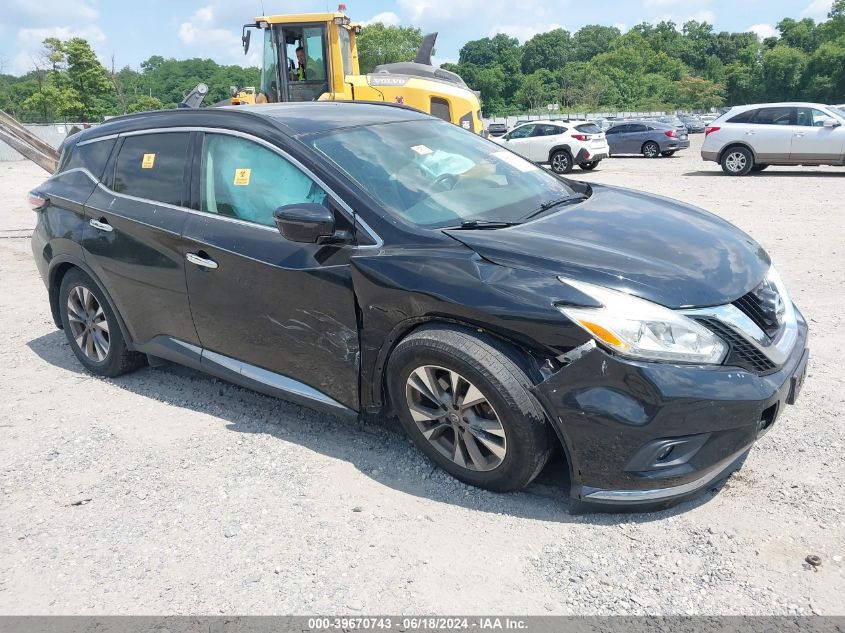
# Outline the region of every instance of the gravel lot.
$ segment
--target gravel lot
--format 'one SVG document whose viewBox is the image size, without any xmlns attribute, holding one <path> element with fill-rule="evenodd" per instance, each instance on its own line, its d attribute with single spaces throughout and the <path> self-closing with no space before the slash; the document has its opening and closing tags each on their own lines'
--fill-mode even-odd
<svg viewBox="0 0 845 633">
<path fill-rule="evenodd" d="M 341 421 L 180 368 L 146 369 L 116 380 L 99 380 L 85 373 L 52 323 L 45 291 L 32 260 L 28 236 L 35 217 L 25 204 L 25 193 L 46 175 L 30 163 L 0 163 L 0 539 L 0 614 L 303 614 L 307 613 L 568 614 L 845 614 L 843 420 L 845 404 L 839 366 L 842 361 L 845 169 L 777 167 L 749 178 L 732 179 L 699 158 L 700 134 L 690 150 L 670 159 L 613 158 L 588 175 L 576 169 L 573 176 L 673 196 L 714 211 L 746 230 L 770 252 L 812 327 L 812 362 L 801 400 L 753 450 L 743 469 L 718 491 L 659 514 L 571 516 L 561 487 L 563 464 L 554 462 L 523 494 L 496 495 L 467 487 L 433 469 L 390 420 L 373 426 Z M 807 554 L 819 554 L 824 563 L 816 571 L 804 562 Z"/>
</svg>

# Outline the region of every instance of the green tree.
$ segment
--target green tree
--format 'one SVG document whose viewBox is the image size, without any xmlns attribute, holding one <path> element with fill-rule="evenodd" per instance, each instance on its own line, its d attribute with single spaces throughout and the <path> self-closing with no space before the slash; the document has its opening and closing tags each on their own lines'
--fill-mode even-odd
<svg viewBox="0 0 845 633">
<path fill-rule="evenodd" d="M 572 36 L 572 59 L 576 61 L 586 62 L 592 60 L 595 56 L 607 52 L 612 48 L 613 44 L 621 35 L 620 30 L 616 27 L 610 27 L 598 25 L 588 25 L 583 27 Z"/>
<path fill-rule="evenodd" d="M 761 73 L 762 88 L 767 98 L 776 101 L 785 101 L 800 98 L 799 90 L 801 86 L 804 71 L 807 65 L 807 56 L 803 51 L 792 48 L 784 44 L 779 44 L 773 48 L 763 53 Z"/>
<path fill-rule="evenodd" d="M 360 70 L 363 74 L 372 72 L 376 66 L 389 63 L 413 61 L 422 42 L 423 38 L 420 28 L 396 26 L 386 26 L 381 23 L 375 23 L 364 28 L 357 41 Z"/>
<path fill-rule="evenodd" d="M 163 106 L 160 100 L 156 98 L 142 95 L 136 100 L 128 106 L 127 113 L 132 113 L 156 110 L 162 109 Z"/>
<path fill-rule="evenodd" d="M 108 97 L 112 95 L 113 88 L 106 70 L 99 61 L 87 41 L 81 38 L 73 38 L 63 43 L 62 49 L 65 53 L 67 61 L 67 76 L 69 87 L 75 91 L 77 98 L 73 106 L 68 105 L 68 109 L 64 112 L 67 116 L 84 120 L 99 120 L 106 111 L 104 103 Z"/>
<path fill-rule="evenodd" d="M 554 71 L 561 69 L 572 58 L 572 44 L 570 33 L 563 29 L 556 29 L 548 32 L 537 34 L 525 43 L 522 48 L 522 71 L 526 74 L 531 74 L 538 70 L 543 69 Z"/>
</svg>

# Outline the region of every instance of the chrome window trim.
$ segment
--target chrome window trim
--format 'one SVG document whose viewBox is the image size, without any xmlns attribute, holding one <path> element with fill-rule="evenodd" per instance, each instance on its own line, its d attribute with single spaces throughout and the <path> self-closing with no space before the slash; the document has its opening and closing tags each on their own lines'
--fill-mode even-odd
<svg viewBox="0 0 845 633">
<path fill-rule="evenodd" d="M 98 142 L 103 141 L 115 139 L 119 137 L 119 133 L 115 133 L 110 135 L 89 139 L 76 143 L 74 147 L 79 147 Z"/>
<path fill-rule="evenodd" d="M 382 247 L 384 243 L 380 236 L 358 215 L 351 208 L 340 196 L 310 169 L 300 161 L 272 143 L 248 133 L 230 129 L 196 126 L 179 126 L 181 127 L 153 128 L 120 133 L 119 137 L 126 137 L 160 133 L 199 132 L 232 136 L 245 139 L 266 147 L 292 164 L 304 173 L 324 190 L 334 202 L 338 204 L 353 224 L 357 220 L 361 226 L 376 243 L 373 245 L 357 246 L 358 249 L 377 249 Z M 131 199 L 159 204 L 201 215 L 205 217 L 216 218 L 262 228 L 266 230 L 277 231 L 275 227 L 271 227 L 233 218 L 229 218 L 212 213 L 193 210 L 146 199 L 120 194 Z"/>
</svg>

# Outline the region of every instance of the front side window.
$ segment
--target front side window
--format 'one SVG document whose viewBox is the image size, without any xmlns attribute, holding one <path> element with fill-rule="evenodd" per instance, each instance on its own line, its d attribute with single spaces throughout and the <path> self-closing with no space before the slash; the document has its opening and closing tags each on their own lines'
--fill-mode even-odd
<svg viewBox="0 0 845 633">
<path fill-rule="evenodd" d="M 273 213 L 278 207 L 298 203 L 327 204 L 327 195 L 316 183 L 294 165 L 278 154 L 268 148 L 243 138 L 217 134 L 206 134 L 203 143 L 201 174 L 201 210 L 205 212 L 243 220 L 266 226 L 275 226 Z"/>
<path fill-rule="evenodd" d="M 350 36 L 349 31 L 343 26 L 338 27 L 341 57 L 344 75 L 351 75 L 354 71 L 352 61 L 352 56 Z"/>
<path fill-rule="evenodd" d="M 508 139 L 515 139 L 526 138 L 532 135 L 534 130 L 535 126 L 531 125 L 525 125 L 514 130 L 508 135 Z"/>
<path fill-rule="evenodd" d="M 182 206 L 182 198 L 184 186 L 189 134 L 183 132 L 134 135 L 125 138 L 119 152 L 115 165 L 112 189 L 116 192 L 178 206 Z"/>
<path fill-rule="evenodd" d="M 520 222 L 549 202 L 557 202 L 575 196 L 575 191 L 562 180 L 496 144 L 451 125 L 431 119 L 342 129 L 315 136 L 309 141 L 314 148 L 377 200 L 386 211 L 406 221 L 425 228 L 456 226 L 468 222 Z"/>
<path fill-rule="evenodd" d="M 829 118 L 831 118 L 829 114 L 823 112 L 817 109 L 808 107 L 799 107 L 797 110 L 797 125 L 805 127 L 824 127 L 824 122 Z"/>
<path fill-rule="evenodd" d="M 261 73 L 261 87 L 260 92 L 267 98 L 269 102 L 278 102 L 278 66 L 279 54 L 275 38 L 275 34 L 273 30 L 268 28 L 264 30 L 264 47 L 263 52 L 264 58 Z"/>
<path fill-rule="evenodd" d="M 793 114 L 795 109 L 790 107 L 774 107 L 770 108 L 761 108 L 757 113 L 753 120 L 753 124 L 764 125 L 793 125 Z"/>
</svg>

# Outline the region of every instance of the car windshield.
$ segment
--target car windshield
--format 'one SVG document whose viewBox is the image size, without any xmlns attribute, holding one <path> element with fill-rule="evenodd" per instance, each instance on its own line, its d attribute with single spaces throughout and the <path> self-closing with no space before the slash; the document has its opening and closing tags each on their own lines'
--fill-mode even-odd
<svg viewBox="0 0 845 633">
<path fill-rule="evenodd" d="M 432 120 L 419 120 L 375 125 L 334 131 L 310 139 L 311 145 L 355 181 L 388 210 L 406 221 L 425 228 L 453 227 L 469 223 L 517 223 L 551 202 L 577 197 L 576 192 L 562 180 L 502 147 L 450 124 Z"/>
<path fill-rule="evenodd" d="M 842 118 L 845 119 L 845 108 L 839 107 L 831 107 L 830 109 L 836 114 Z"/>
</svg>

